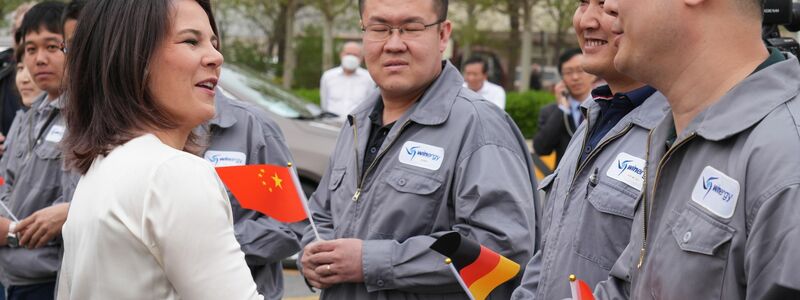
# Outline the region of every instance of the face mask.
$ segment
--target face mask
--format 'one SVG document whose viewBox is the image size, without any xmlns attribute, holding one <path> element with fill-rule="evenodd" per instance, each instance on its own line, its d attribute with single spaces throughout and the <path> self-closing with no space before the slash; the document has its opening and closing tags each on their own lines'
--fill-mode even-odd
<svg viewBox="0 0 800 300">
<path fill-rule="evenodd" d="M 341 64 L 342 68 L 348 71 L 352 71 L 356 70 L 359 66 L 360 64 L 360 60 L 357 56 L 351 55 L 345 55 L 341 60 Z"/>
</svg>

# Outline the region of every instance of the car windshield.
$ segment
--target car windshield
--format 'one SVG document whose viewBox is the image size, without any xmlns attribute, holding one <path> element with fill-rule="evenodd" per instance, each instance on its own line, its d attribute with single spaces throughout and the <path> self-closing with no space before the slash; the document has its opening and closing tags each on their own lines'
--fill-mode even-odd
<svg viewBox="0 0 800 300">
<path fill-rule="evenodd" d="M 315 105 L 304 100 L 280 88 L 274 84 L 264 76 L 252 71 L 227 64 L 222 67 L 220 78 L 220 84 L 222 88 L 227 90 L 242 100 L 256 103 L 266 108 L 272 112 L 286 118 L 298 118 L 305 119 L 314 118 L 319 114 L 320 110 Z"/>
</svg>

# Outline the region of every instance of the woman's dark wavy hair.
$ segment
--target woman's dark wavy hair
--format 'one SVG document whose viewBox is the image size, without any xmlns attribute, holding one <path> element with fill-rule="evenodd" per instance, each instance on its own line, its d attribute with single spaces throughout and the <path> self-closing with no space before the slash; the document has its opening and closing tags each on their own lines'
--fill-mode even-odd
<svg viewBox="0 0 800 300">
<path fill-rule="evenodd" d="M 112 149 L 129 141 L 148 128 L 174 129 L 178 126 L 173 119 L 155 100 L 147 87 L 149 76 L 148 72 L 154 54 L 169 32 L 174 4 L 172 0 L 89 0 L 83 10 L 71 44 L 67 51 L 67 75 L 65 115 L 68 131 L 64 141 L 64 153 L 67 166 L 85 174 L 96 157 L 108 154 Z M 211 9 L 210 0 L 196 0 L 206 13 L 214 33 L 219 34 Z M 197 150 L 197 136 L 191 135 L 184 150 Z"/>
</svg>

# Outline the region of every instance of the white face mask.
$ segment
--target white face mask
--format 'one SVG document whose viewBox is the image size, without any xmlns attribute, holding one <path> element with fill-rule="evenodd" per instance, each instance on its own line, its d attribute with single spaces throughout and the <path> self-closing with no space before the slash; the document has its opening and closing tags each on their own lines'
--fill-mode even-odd
<svg viewBox="0 0 800 300">
<path fill-rule="evenodd" d="M 345 55 L 341 60 L 341 64 L 342 68 L 348 71 L 352 71 L 356 70 L 359 66 L 360 64 L 360 60 L 357 56 L 353 55 Z"/>
</svg>

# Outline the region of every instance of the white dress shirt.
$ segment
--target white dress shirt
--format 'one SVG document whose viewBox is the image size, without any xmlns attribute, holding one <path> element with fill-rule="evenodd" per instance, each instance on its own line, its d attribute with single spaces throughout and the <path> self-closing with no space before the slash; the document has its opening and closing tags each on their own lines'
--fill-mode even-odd
<svg viewBox="0 0 800 300">
<path fill-rule="evenodd" d="M 493 103 L 499 107 L 504 110 L 506 102 L 506 94 L 504 89 L 500 86 L 495 84 L 485 80 L 480 90 L 475 92 L 480 95 L 485 99 Z M 463 87 L 469 87 L 465 82 Z"/>
<path fill-rule="evenodd" d="M 376 85 L 367 70 L 359 68 L 352 74 L 346 74 L 341 66 L 327 71 L 322 75 L 320 85 L 320 97 L 322 109 L 337 114 L 341 118 L 345 118 L 349 113 L 365 100 L 370 93 L 376 89 Z"/>
<path fill-rule="evenodd" d="M 149 134 L 134 139 L 112 150 L 107 157 L 98 157 L 78 184 L 63 231 L 64 255 L 58 285 L 58 299 L 263 299 L 256 291 L 256 286 L 234 235 L 231 210 L 225 190 L 211 165 L 203 159 L 167 146 L 154 136 Z"/>
</svg>

